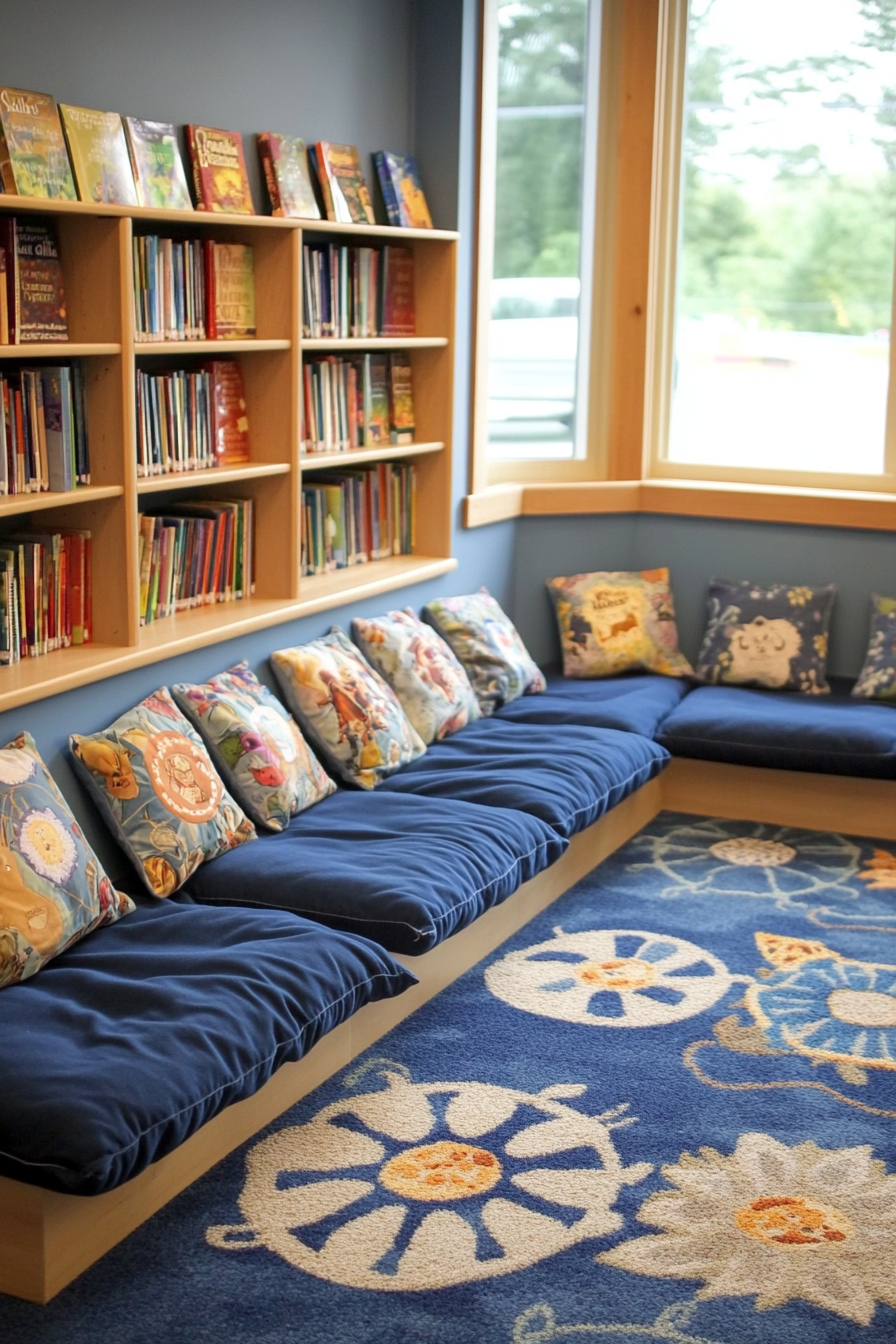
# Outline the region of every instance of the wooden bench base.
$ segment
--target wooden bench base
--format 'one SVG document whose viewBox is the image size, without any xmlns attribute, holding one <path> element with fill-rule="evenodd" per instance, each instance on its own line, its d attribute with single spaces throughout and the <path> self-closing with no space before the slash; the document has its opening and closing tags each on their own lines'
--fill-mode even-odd
<svg viewBox="0 0 896 1344">
<path fill-rule="evenodd" d="M 324 1038 L 301 1061 L 285 1065 L 257 1094 L 224 1110 L 176 1150 L 121 1187 L 94 1198 L 56 1193 L 0 1177 L 0 1291 L 35 1302 L 44 1303 L 222 1158 L 343 1067 L 421 1005 L 482 959 L 612 853 L 663 810 L 828 830 L 896 840 L 896 782 L 833 777 L 675 759 L 660 778 L 653 781 L 573 840 L 562 859 L 470 926 L 423 956 L 401 958 L 420 978 L 420 984 L 399 997 L 367 1006 Z"/>
</svg>

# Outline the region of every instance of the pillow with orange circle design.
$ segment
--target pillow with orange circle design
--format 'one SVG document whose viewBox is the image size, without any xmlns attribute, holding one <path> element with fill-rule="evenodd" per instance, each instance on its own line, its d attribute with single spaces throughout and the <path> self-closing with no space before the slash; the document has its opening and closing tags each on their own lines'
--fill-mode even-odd
<svg viewBox="0 0 896 1344">
<path fill-rule="evenodd" d="M 42 760 L 32 737 L 24 732 L 0 751 L 0 988 L 27 979 L 68 946 L 90 932 L 117 920 L 135 909 L 133 902 L 114 888 Z"/>
<path fill-rule="evenodd" d="M 69 740 L 76 769 L 121 846 L 132 860 L 149 892 L 163 898 L 178 890 L 199 865 L 257 836 L 255 827 L 226 790 L 199 735 L 178 708 L 166 687 L 160 689 L 103 731 L 87 736 L 71 735 Z"/>
</svg>

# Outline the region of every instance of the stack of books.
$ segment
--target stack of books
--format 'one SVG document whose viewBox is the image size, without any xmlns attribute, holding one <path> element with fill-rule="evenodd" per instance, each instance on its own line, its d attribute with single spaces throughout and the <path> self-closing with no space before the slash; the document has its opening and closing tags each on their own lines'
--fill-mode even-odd
<svg viewBox="0 0 896 1344">
<path fill-rule="evenodd" d="M 91 591 L 91 535 L 89 531 L 67 530 L 54 533 L 22 533 L 5 537 L 0 548 L 0 664 L 10 664 L 72 646 L 92 642 Z"/>
<path fill-rule="evenodd" d="M 359 469 L 316 477 L 302 487 L 303 520 L 301 565 L 303 575 L 309 576 L 394 555 L 411 554 L 414 546 L 415 520 L 416 469 L 412 464 L 381 463 L 369 469 Z"/>
<path fill-rule="evenodd" d="M 303 425 L 302 448 L 304 453 L 342 452 L 391 444 L 406 445 L 414 441 L 415 423 L 411 366 L 407 355 L 401 351 L 387 354 L 370 353 L 355 359 L 330 356 L 305 360 L 303 367 Z"/>
<path fill-rule="evenodd" d="M 365 338 L 381 336 L 404 337 L 415 335 L 414 256 L 410 248 L 388 245 L 379 249 L 325 243 L 303 246 L 303 333 L 306 338 Z"/>
<path fill-rule="evenodd" d="M 248 500 L 194 500 L 155 512 L 141 514 L 139 539 L 140 625 L 200 606 L 245 599 L 254 591 L 253 551 L 254 547 L 254 501 Z"/>
<path fill-rule="evenodd" d="M 68 365 L 25 368 L 0 374 L 0 495 L 72 490 L 78 486 L 91 484 L 83 369 L 79 361 Z"/>
</svg>

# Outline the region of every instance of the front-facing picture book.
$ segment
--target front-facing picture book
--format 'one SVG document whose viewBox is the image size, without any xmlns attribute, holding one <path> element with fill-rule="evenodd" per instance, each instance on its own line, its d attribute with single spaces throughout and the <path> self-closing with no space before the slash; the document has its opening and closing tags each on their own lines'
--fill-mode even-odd
<svg viewBox="0 0 896 1344">
<path fill-rule="evenodd" d="M 381 189 L 389 221 L 392 226 L 411 228 L 432 228 L 432 220 L 421 185 L 414 156 L 407 154 L 397 154 L 386 151 L 378 151 L 372 155 Z"/>
<path fill-rule="evenodd" d="M 375 223 L 374 211 L 356 146 L 320 141 L 308 149 L 318 179 L 328 219 L 340 223 Z"/>
<path fill-rule="evenodd" d="M 125 205 L 138 204 L 131 164 L 120 114 L 60 104 L 59 108 L 73 168 L 79 198 L 84 201 Z"/>
<path fill-rule="evenodd" d="M 77 198 L 56 102 L 50 95 L 0 86 L 0 179 L 3 191 L 8 194 L 49 199 L 73 200 Z"/>
<path fill-rule="evenodd" d="M 159 209 L 193 209 L 174 126 L 170 124 L 123 117 L 138 201 L 141 206 Z"/>
<path fill-rule="evenodd" d="M 255 214 L 247 173 L 242 140 L 240 133 L 191 124 L 186 125 L 187 140 L 191 161 L 197 209 L 216 213 Z"/>
<path fill-rule="evenodd" d="M 263 131 L 257 138 L 260 158 L 270 199 L 272 215 L 276 217 L 319 219 L 321 215 L 312 184 L 306 148 L 302 139 Z"/>
<path fill-rule="evenodd" d="M 9 343 L 19 345 L 40 342 L 59 342 L 68 340 L 68 333 L 62 270 L 55 226 L 52 219 L 5 215 L 0 220 L 0 247 L 5 255 L 7 298 L 7 319 Z"/>
</svg>

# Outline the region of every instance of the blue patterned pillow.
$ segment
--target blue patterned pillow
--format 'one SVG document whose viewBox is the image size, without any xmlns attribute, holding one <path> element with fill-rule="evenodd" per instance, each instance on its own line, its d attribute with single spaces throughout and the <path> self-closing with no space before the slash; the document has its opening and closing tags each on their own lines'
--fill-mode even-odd
<svg viewBox="0 0 896 1344">
<path fill-rule="evenodd" d="M 71 735 L 69 740 L 76 768 L 117 839 L 134 863 L 150 894 L 161 897 L 169 896 L 187 880 L 200 864 L 256 837 L 256 829 L 226 790 L 198 734 L 177 707 L 167 689 L 163 687 L 101 732 L 87 736 Z"/>
<path fill-rule="evenodd" d="M 853 696 L 890 702 L 896 705 L 896 599 L 888 598 L 873 594 L 872 601 L 871 631 L 865 661 L 858 679 L 852 691 Z"/>
<path fill-rule="evenodd" d="M 131 899 L 115 890 L 44 764 L 31 736 L 24 732 L 0 751 L 0 988 L 29 978 L 51 959 L 87 933 L 117 920 L 135 909 Z"/>
<path fill-rule="evenodd" d="M 272 653 L 270 661 L 289 707 L 329 770 L 347 784 L 372 789 L 387 776 L 424 753 L 425 746 L 390 687 L 367 662 L 359 650 L 338 627 L 333 627 L 328 634 L 306 644 Z"/>
<path fill-rule="evenodd" d="M 483 715 L 489 715 L 502 705 L 514 701 L 523 695 L 543 692 L 546 687 L 544 676 L 529 654 L 513 623 L 486 588 L 473 594 L 434 600 L 423 608 L 423 619 L 433 626 L 449 645 L 468 675 Z"/>
<path fill-rule="evenodd" d="M 834 585 L 819 588 L 797 585 L 776 584 L 765 587 L 745 581 L 737 582 L 712 579 L 709 586 L 707 628 L 697 663 L 697 677 L 706 682 L 752 686 L 814 694 L 830 693 L 825 674 L 830 616 L 836 592 Z"/>
</svg>

